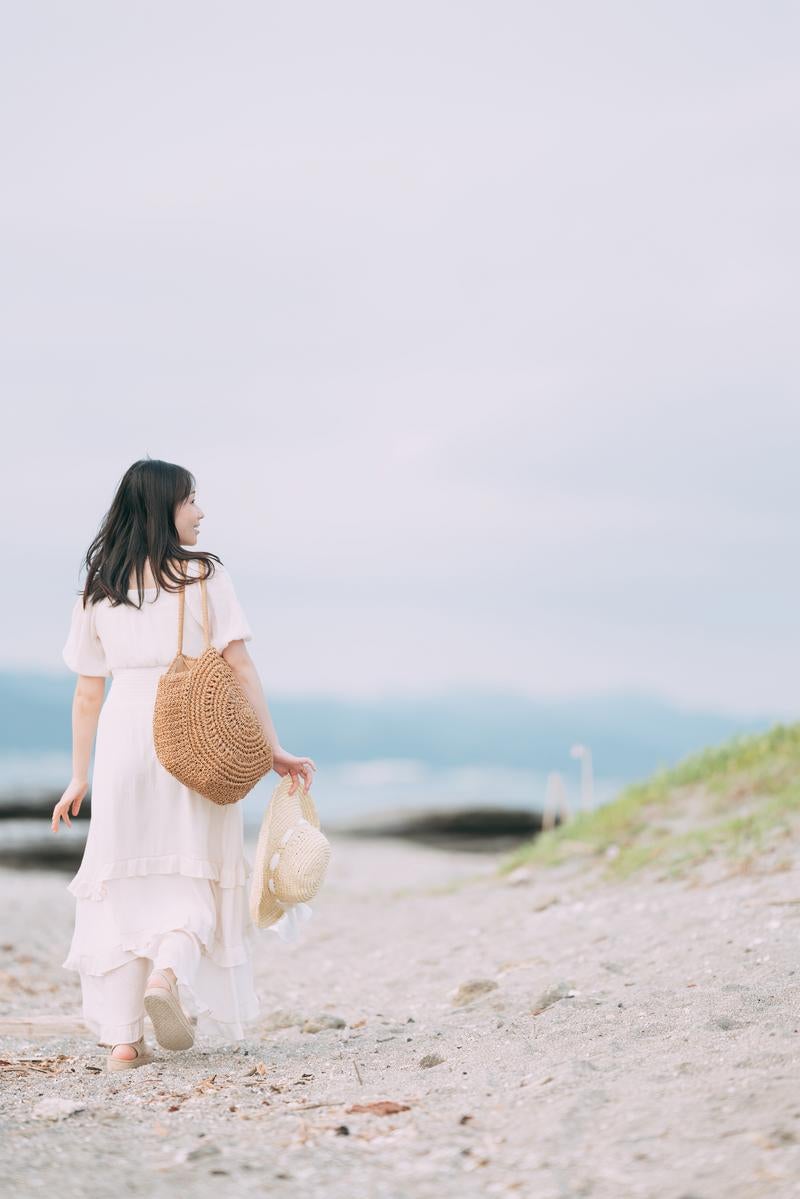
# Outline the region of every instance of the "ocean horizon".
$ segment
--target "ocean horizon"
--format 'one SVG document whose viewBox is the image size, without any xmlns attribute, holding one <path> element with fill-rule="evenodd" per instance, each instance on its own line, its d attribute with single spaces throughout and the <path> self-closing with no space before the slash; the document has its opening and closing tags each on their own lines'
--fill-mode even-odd
<svg viewBox="0 0 800 1199">
<path fill-rule="evenodd" d="M 316 758 L 317 770 L 312 792 L 322 822 L 334 827 L 383 813 L 417 810 L 448 810 L 484 806 L 542 812 L 545 801 L 548 774 L 527 768 L 477 765 L 438 766 L 417 759 L 387 758 L 325 763 Z M 1 781 L 0 802 L 52 790 L 54 794 L 65 788 L 71 775 L 71 756 L 66 752 L 0 754 Z M 251 828 L 259 823 L 279 777 L 272 771 L 242 801 L 246 827 Z M 610 801 L 625 784 L 624 780 L 594 778 L 593 807 Z M 574 771 L 561 771 L 567 799 L 573 811 L 580 810 L 580 774 L 576 761 Z"/>
</svg>

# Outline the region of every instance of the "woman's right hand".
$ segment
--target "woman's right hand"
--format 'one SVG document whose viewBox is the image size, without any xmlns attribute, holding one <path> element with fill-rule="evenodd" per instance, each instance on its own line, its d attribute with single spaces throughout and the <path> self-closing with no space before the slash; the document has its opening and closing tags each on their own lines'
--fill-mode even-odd
<svg viewBox="0 0 800 1199">
<path fill-rule="evenodd" d="M 294 756 L 280 746 L 276 745 L 273 749 L 273 769 L 279 776 L 284 777 L 288 774 L 292 780 L 288 793 L 293 794 L 296 790 L 301 777 L 305 790 L 310 790 L 316 766 L 311 758 Z"/>
<path fill-rule="evenodd" d="M 71 827 L 69 811 L 71 806 L 73 816 L 77 816 L 79 812 L 81 803 L 88 789 L 88 781 L 72 779 L 54 808 L 52 818 L 52 831 L 57 832 L 60 825 L 60 820 L 63 819 L 66 825 Z"/>
</svg>

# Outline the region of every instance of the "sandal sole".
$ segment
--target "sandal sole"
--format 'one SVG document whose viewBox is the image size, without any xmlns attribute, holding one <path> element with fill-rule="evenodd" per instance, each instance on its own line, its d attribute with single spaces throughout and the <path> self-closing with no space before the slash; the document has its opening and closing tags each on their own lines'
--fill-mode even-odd
<svg viewBox="0 0 800 1199">
<path fill-rule="evenodd" d="M 144 994 L 144 1007 L 151 1021 L 156 1039 L 163 1048 L 174 1050 L 182 1050 L 190 1048 L 194 1042 L 194 1033 L 178 1002 L 170 992 L 163 988 L 154 988 Z"/>
</svg>

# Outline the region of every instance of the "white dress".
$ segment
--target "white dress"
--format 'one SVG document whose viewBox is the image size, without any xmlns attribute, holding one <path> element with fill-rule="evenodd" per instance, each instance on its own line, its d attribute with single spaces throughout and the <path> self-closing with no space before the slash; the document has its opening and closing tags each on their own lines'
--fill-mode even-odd
<svg viewBox="0 0 800 1199">
<path fill-rule="evenodd" d="M 168 959 L 177 976 L 180 998 L 187 1013 L 198 1016 L 198 1030 L 229 1040 L 243 1040 L 246 1026 L 260 1017 L 260 1004 L 254 987 L 252 951 L 257 933 L 249 914 L 247 898 L 251 865 L 244 853 L 242 803 L 220 806 L 183 785 L 162 766 L 155 755 L 152 724 L 157 682 L 177 651 L 178 593 L 146 588 L 141 609 L 126 605 L 114 607 L 105 599 L 83 608 L 81 595 L 75 601 L 63 659 L 76 673 L 112 678 L 98 721 L 91 789 L 91 818 L 81 866 L 67 887 L 76 899 L 74 934 L 63 967 L 81 974 L 84 1018 L 92 1031 L 124 1039 L 125 1027 L 105 1009 L 114 989 L 104 984 L 123 963 L 139 962 L 129 969 L 141 980 L 169 936 Z M 211 644 L 221 651 L 234 639 L 252 640 L 253 633 L 238 601 L 228 571 L 217 563 L 207 584 Z M 183 652 L 197 656 L 203 649 L 201 598 L 199 584 L 186 588 Z M 135 1033 L 139 999 L 134 996 L 130 1031 Z M 199 562 L 191 561 L 188 572 L 200 574 Z M 138 605 L 138 592 L 132 588 L 130 596 Z"/>
</svg>

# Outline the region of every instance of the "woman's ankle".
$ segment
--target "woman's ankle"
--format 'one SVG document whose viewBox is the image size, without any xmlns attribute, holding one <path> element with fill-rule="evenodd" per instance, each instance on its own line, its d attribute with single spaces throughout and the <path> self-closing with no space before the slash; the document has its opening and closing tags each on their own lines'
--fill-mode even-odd
<svg viewBox="0 0 800 1199">
<path fill-rule="evenodd" d="M 159 972 L 165 975 L 173 984 L 177 983 L 177 978 L 173 969 L 169 967 L 165 967 L 161 968 L 154 968 L 153 972 L 151 972 L 150 979 L 154 979 L 154 981 L 159 982 L 158 975 Z"/>
</svg>

